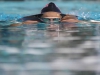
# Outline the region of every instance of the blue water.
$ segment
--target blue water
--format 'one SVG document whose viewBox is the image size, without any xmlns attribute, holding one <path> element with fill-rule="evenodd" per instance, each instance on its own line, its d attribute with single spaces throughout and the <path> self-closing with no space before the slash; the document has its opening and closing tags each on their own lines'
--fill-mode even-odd
<svg viewBox="0 0 100 75">
<path fill-rule="evenodd" d="M 100 50 L 100 39 L 99 35 L 100 29 L 100 23 L 92 23 L 88 21 L 93 20 L 100 20 L 100 16 L 99 15 L 100 10 L 99 2 L 89 1 L 82 1 L 71 1 L 73 2 L 67 1 L 54 1 L 57 5 L 62 11 L 63 13 L 72 14 L 79 16 L 79 19 L 87 21 L 88 22 L 82 23 L 74 23 L 72 24 L 68 23 L 64 23 L 65 27 L 67 27 L 68 28 L 63 28 L 60 24 L 58 25 L 62 27 L 62 29 L 60 32 L 59 30 L 55 31 L 49 31 L 46 29 L 38 29 L 38 25 L 37 24 L 31 25 L 25 25 L 14 27 L 10 27 L 9 25 L 13 23 L 18 23 L 17 19 L 27 15 L 31 15 L 35 14 L 40 13 L 40 11 L 49 1 L 26 1 L 22 2 L 0 2 L 0 52 L 0 75 L 52 75 L 99 75 L 100 69 L 100 62 L 99 57 L 100 53 L 99 48 Z M 75 26 L 71 28 L 70 27 L 70 26 Z M 43 25 L 43 22 L 42 24 L 39 25 Z"/>
</svg>

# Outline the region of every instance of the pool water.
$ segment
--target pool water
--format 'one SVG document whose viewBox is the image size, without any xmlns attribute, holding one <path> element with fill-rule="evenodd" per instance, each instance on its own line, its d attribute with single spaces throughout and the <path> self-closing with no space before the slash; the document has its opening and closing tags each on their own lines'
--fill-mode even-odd
<svg viewBox="0 0 100 75">
<path fill-rule="evenodd" d="M 80 23 L 75 23 L 71 24 L 65 23 L 64 24 L 67 28 L 60 31 L 61 30 L 53 31 L 49 31 L 46 29 L 42 29 L 42 30 L 38 28 L 38 25 L 44 25 L 44 24 L 24 25 L 15 27 L 11 27 L 9 26 L 10 24 L 18 22 L 17 19 L 22 17 L 25 15 L 35 14 L 40 12 L 41 7 L 43 7 L 50 1 L 44 1 L 46 2 L 40 1 L 27 1 L 23 2 L 0 2 L 1 6 L 0 7 L 1 13 L 0 20 L 1 18 L 0 25 L 0 75 L 52 75 L 100 75 L 100 58 L 99 60 L 100 54 L 100 50 L 99 52 L 100 46 L 100 32 L 100 23 L 92 23 L 88 21 L 93 20 L 99 21 L 99 13 L 100 11 L 99 2 L 95 2 L 91 1 L 90 2 L 86 2 L 78 1 L 80 2 L 75 1 L 69 2 L 71 1 L 61 1 L 55 2 L 62 10 L 64 13 L 68 13 L 78 15 L 79 19 L 87 21 L 88 22 Z M 70 26 L 75 26 L 71 28 Z M 39 3 L 39 5 L 36 4 Z"/>
</svg>

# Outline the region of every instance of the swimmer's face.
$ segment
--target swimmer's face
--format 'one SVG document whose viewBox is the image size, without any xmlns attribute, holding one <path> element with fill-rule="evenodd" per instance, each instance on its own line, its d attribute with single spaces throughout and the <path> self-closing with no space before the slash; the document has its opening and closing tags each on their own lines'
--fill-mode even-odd
<svg viewBox="0 0 100 75">
<path fill-rule="evenodd" d="M 50 22 L 50 23 L 55 22 L 59 22 L 61 20 L 61 16 L 60 13 L 54 12 L 47 12 L 42 15 L 42 20 L 47 23 Z"/>
</svg>

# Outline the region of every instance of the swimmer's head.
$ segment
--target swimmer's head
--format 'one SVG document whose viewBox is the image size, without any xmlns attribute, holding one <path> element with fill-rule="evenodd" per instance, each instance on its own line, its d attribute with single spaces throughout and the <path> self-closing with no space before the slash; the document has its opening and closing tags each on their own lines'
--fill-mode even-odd
<svg viewBox="0 0 100 75">
<path fill-rule="evenodd" d="M 41 20 L 44 22 L 56 22 L 60 21 L 63 15 L 57 6 L 52 2 L 51 2 L 45 6 L 41 11 L 41 13 L 39 17 L 41 17 Z"/>
</svg>

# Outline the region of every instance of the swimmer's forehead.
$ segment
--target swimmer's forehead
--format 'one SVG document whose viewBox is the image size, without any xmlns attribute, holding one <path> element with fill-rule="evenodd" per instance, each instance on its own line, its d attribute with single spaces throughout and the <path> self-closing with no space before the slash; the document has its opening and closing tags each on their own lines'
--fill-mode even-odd
<svg viewBox="0 0 100 75">
<path fill-rule="evenodd" d="M 41 16 L 44 17 L 51 17 L 49 18 L 54 17 L 56 18 L 61 17 L 60 13 L 56 12 L 46 12 Z"/>
</svg>

